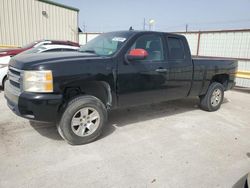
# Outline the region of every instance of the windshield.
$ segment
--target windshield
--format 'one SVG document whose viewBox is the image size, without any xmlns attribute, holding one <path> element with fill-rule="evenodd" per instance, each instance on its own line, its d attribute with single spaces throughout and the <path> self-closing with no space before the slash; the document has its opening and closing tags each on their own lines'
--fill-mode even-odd
<svg viewBox="0 0 250 188">
<path fill-rule="evenodd" d="M 117 32 L 115 33 L 108 33 L 102 34 L 93 39 L 86 44 L 82 46 L 81 47 L 79 51 L 81 52 L 85 52 L 94 53 L 97 55 L 104 56 L 110 56 L 117 52 L 124 44 L 126 40 L 127 40 L 129 36 L 128 33 L 121 33 Z"/>
</svg>

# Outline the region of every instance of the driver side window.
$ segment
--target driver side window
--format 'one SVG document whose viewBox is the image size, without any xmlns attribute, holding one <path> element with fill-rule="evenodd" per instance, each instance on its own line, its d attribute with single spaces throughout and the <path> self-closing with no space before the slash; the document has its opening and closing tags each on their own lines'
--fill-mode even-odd
<svg viewBox="0 0 250 188">
<path fill-rule="evenodd" d="M 157 35 L 153 34 L 146 34 L 144 35 L 139 37 L 135 42 L 130 49 L 130 50 L 137 49 L 143 49 L 147 51 L 148 55 L 148 57 L 144 60 L 140 60 L 143 61 L 160 61 L 164 60 L 163 51 L 163 46 L 161 37 Z"/>
</svg>

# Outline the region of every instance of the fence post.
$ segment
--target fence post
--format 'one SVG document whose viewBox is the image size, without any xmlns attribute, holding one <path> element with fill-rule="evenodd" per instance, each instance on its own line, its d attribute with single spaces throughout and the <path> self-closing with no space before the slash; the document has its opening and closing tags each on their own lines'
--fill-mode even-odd
<svg viewBox="0 0 250 188">
<path fill-rule="evenodd" d="M 201 33 L 199 30 L 198 35 L 197 49 L 196 56 L 200 56 L 199 55 L 200 41 Z"/>
<path fill-rule="evenodd" d="M 88 39 L 88 33 L 85 33 L 86 35 L 85 39 L 86 37 L 86 39 L 85 43 L 86 41 L 85 45 L 88 41 L 87 37 Z"/>
</svg>

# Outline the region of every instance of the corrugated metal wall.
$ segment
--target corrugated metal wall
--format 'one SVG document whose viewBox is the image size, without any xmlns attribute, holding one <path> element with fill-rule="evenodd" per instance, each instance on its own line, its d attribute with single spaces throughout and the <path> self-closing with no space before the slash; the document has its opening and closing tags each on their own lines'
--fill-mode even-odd
<svg viewBox="0 0 250 188">
<path fill-rule="evenodd" d="M 199 35 L 198 35 L 194 33 L 195 34 L 190 33 L 189 35 L 186 35 L 186 37 L 188 41 L 190 47 L 191 53 L 191 54 L 195 54 L 197 53 L 197 49 L 198 45 L 197 47 L 198 41 Z"/>
<path fill-rule="evenodd" d="M 249 58 L 250 60 L 250 31 L 246 32 L 231 32 L 211 33 L 201 33 L 200 40 L 200 44 L 199 55 L 212 56 L 224 57 L 239 58 Z"/>
<path fill-rule="evenodd" d="M 35 40 L 46 39 L 69 40 L 78 42 L 78 11 L 72 10 L 47 3 L 42 1 L 34 0 L 0 0 L 0 45 L 15 46 L 22 46 Z M 47 15 L 43 15 L 41 11 L 46 11 Z"/>
<path fill-rule="evenodd" d="M 82 45 L 86 44 L 87 42 L 93 39 L 99 35 L 101 33 L 79 33 L 79 44 Z"/>
</svg>

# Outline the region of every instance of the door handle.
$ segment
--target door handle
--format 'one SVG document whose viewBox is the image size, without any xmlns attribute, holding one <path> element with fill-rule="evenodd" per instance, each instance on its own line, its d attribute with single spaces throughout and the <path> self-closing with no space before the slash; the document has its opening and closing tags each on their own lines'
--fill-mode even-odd
<svg viewBox="0 0 250 188">
<path fill-rule="evenodd" d="M 159 68 L 155 70 L 156 72 L 160 73 L 164 73 L 168 72 L 168 69 L 160 68 Z"/>
</svg>

